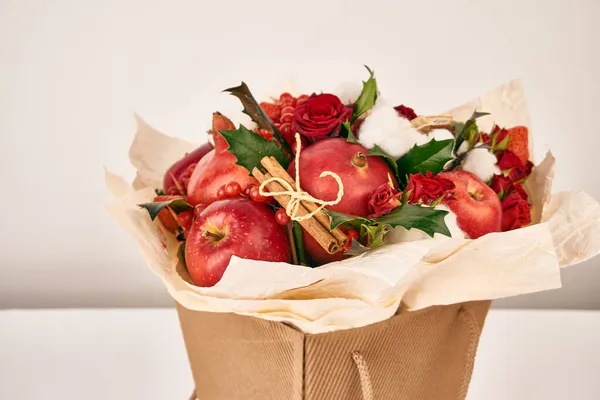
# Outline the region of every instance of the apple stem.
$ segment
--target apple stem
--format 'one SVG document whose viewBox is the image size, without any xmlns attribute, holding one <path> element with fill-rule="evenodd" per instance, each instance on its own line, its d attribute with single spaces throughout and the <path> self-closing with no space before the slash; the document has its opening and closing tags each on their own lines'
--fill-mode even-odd
<svg viewBox="0 0 600 400">
<path fill-rule="evenodd" d="M 351 161 L 353 165 L 359 168 L 363 168 L 367 166 L 367 159 L 365 154 L 361 152 L 356 152 L 353 156 Z"/>
<path fill-rule="evenodd" d="M 204 236 L 209 237 L 214 241 L 219 241 L 225 237 L 224 233 L 218 230 L 215 226 L 211 224 L 207 224 L 206 229 L 203 233 Z"/>
<path fill-rule="evenodd" d="M 303 238 L 302 229 L 299 223 L 293 220 L 293 230 L 295 246 L 297 251 L 297 255 L 298 261 L 300 265 L 308 265 L 307 261 L 306 256 Z"/>
</svg>

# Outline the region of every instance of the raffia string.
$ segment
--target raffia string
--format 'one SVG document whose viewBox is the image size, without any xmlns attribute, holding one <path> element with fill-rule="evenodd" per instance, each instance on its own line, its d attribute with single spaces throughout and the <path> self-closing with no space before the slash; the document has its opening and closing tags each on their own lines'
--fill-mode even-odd
<svg viewBox="0 0 600 400">
<path fill-rule="evenodd" d="M 278 177 L 271 177 L 262 182 L 259 188 L 259 193 L 264 196 L 290 195 L 290 200 L 286 208 L 286 213 L 291 220 L 298 221 L 309 219 L 326 207 L 338 204 L 342 199 L 344 192 L 344 188 L 342 180 L 336 173 L 329 171 L 325 171 L 320 174 L 319 178 L 329 176 L 336 180 L 338 187 L 338 191 L 336 199 L 332 201 L 325 201 L 314 197 L 301 189 L 300 182 L 300 163 L 301 139 L 299 133 L 295 134 L 296 143 L 295 166 L 295 191 L 290 183 L 283 179 Z M 310 201 L 320 206 L 303 216 L 297 215 L 302 201 Z M 283 191 L 273 192 L 265 191 L 265 186 L 271 182 L 278 182 L 287 190 Z"/>
</svg>

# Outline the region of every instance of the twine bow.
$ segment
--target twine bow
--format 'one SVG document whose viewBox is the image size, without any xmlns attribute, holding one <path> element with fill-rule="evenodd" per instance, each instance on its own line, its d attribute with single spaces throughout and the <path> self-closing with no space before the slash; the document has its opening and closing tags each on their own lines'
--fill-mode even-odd
<svg viewBox="0 0 600 400">
<path fill-rule="evenodd" d="M 336 199 L 332 201 L 327 201 L 315 198 L 301 189 L 300 182 L 300 165 L 299 165 L 301 146 L 301 141 L 299 133 L 295 133 L 296 144 L 295 165 L 295 189 L 290 183 L 283 179 L 278 177 L 272 177 L 265 180 L 259 187 L 259 193 L 264 196 L 273 196 L 286 195 L 290 196 L 290 200 L 286 208 L 286 214 L 294 221 L 300 221 L 312 218 L 316 214 L 326 207 L 338 204 L 342 199 L 344 192 L 344 187 L 341 178 L 335 173 L 331 171 L 325 171 L 320 174 L 319 178 L 330 176 L 335 180 L 338 185 L 338 191 Z M 308 201 L 320 205 L 316 209 L 303 216 L 298 216 L 298 211 L 302 201 Z M 269 192 L 264 190 L 266 185 L 271 182 L 278 182 L 287 190 L 283 191 Z"/>
</svg>

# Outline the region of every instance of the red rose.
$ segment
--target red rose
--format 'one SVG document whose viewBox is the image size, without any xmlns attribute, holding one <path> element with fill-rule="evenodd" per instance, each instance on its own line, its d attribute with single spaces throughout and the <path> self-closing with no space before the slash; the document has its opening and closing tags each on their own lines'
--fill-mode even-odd
<svg viewBox="0 0 600 400">
<path fill-rule="evenodd" d="M 519 191 L 514 191 L 502 200 L 502 207 L 503 211 L 502 216 L 502 231 L 508 231 L 520 228 L 529 225 L 531 222 L 531 209 L 525 197 L 524 199 Z"/>
<path fill-rule="evenodd" d="M 352 109 L 342 104 L 339 98 L 332 94 L 313 94 L 304 102 L 296 106 L 293 113 L 294 117 L 292 124 L 293 131 L 301 134 L 307 137 L 323 137 L 332 133 L 336 135 L 339 131 L 342 123 L 349 119 Z"/>
<path fill-rule="evenodd" d="M 381 216 L 388 213 L 392 210 L 400 205 L 400 198 L 402 193 L 393 188 L 387 183 L 378 187 L 371 195 L 369 201 L 369 209 L 370 213 L 367 217 L 373 218 Z"/>
<path fill-rule="evenodd" d="M 417 115 L 413 109 L 405 106 L 403 105 L 399 105 L 401 106 L 394 107 L 398 114 L 403 117 L 409 120 L 410 121 L 418 117 L 417 116 Z"/>
<path fill-rule="evenodd" d="M 426 175 L 418 174 L 411 174 L 406 189 L 410 194 L 408 199 L 408 203 L 418 203 L 419 201 L 423 204 L 429 205 L 433 202 L 451 195 L 450 191 L 452 191 L 455 187 L 453 182 L 445 178 L 439 177 L 439 175 L 434 175 L 429 171 L 427 171 Z"/>
<path fill-rule="evenodd" d="M 513 183 L 510 178 L 504 175 L 500 174 L 498 175 L 494 175 L 491 181 L 490 186 L 498 195 L 501 200 L 511 191 L 513 187 Z"/>
<path fill-rule="evenodd" d="M 531 173 L 534 164 L 530 161 L 524 162 L 514 153 L 509 150 L 505 150 L 497 153 L 496 155 L 498 162 L 497 164 L 501 171 L 508 171 L 508 177 L 514 182 L 520 181 L 528 177 Z"/>
</svg>

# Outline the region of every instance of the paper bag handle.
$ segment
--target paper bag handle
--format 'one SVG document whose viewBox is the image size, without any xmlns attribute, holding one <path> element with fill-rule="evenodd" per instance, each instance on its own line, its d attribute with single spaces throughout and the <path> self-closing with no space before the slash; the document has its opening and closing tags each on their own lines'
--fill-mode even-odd
<svg viewBox="0 0 600 400">
<path fill-rule="evenodd" d="M 357 368 L 359 374 L 362 392 L 363 396 L 363 400 L 374 400 L 372 386 L 368 366 L 362 355 L 357 351 L 353 351 L 352 356 L 353 360 Z"/>
</svg>

